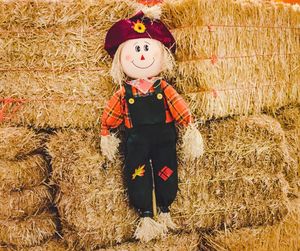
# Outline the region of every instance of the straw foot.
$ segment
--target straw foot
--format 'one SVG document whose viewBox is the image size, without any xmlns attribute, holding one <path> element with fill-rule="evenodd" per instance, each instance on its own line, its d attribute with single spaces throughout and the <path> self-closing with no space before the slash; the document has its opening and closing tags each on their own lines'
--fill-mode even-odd
<svg viewBox="0 0 300 251">
<path fill-rule="evenodd" d="M 173 221 L 169 212 L 165 213 L 160 213 L 158 217 L 158 222 L 163 225 L 167 229 L 173 230 L 177 230 L 178 228 L 178 227 Z"/>
<path fill-rule="evenodd" d="M 142 242 L 146 243 L 154 239 L 160 238 L 165 235 L 166 230 L 165 226 L 157 222 L 151 218 L 149 217 L 142 217 L 139 222 L 136 230 L 134 234 L 134 237 Z"/>
</svg>

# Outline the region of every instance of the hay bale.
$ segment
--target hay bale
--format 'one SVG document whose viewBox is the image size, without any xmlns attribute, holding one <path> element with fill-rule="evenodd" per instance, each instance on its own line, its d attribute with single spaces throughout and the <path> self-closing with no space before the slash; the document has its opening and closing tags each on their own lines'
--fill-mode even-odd
<svg viewBox="0 0 300 251">
<path fill-rule="evenodd" d="M 225 24 L 256 25 L 260 26 L 263 24 L 266 26 L 279 26 L 285 24 L 292 26 L 297 26 L 300 20 L 297 14 L 300 11 L 288 4 L 272 2 L 273 1 L 255 0 L 252 1 L 242 0 L 237 1 L 225 0 L 221 2 L 217 0 L 203 0 L 199 1 L 195 0 L 181 0 L 177 1 L 169 0 L 164 0 L 162 7 L 163 8 L 162 19 L 167 23 L 169 27 L 176 28 L 187 26 L 217 24 Z M 240 13 L 240 15 L 235 15 L 236 13 Z"/>
<path fill-rule="evenodd" d="M 296 106 L 291 106 L 285 107 L 279 110 L 274 114 L 273 115 L 281 124 L 285 133 L 289 151 L 292 158 L 296 167 L 296 175 L 291 175 L 293 176 L 288 178 L 291 182 L 294 180 L 296 186 L 300 189 L 300 183 L 299 179 L 300 171 L 300 154 L 299 156 L 300 148 L 300 109 L 299 105 L 294 105 Z M 297 180 L 293 179 L 294 176 L 298 177 Z"/>
<path fill-rule="evenodd" d="M 0 190 L 8 191 L 9 190 L 24 188 L 28 188 L 36 186 L 41 184 L 47 179 L 48 175 L 47 165 L 44 159 L 41 155 L 32 155 L 25 159 L 19 160 L 0 160 Z"/>
<path fill-rule="evenodd" d="M 32 129 L 30 129 L 23 127 L 0 127 L 0 159 L 9 159 L 11 160 L 17 158 L 21 158 L 29 154 L 42 147 L 42 141 L 43 135 L 35 133 Z"/>
<path fill-rule="evenodd" d="M 48 146 L 48 150 L 52 157 L 52 161 L 53 173 L 52 178 L 59 187 L 59 191 L 57 195 L 57 206 L 63 225 L 68 228 L 72 228 L 82 239 L 81 241 L 85 243 L 92 248 L 109 244 L 120 243 L 130 238 L 133 234 L 137 216 L 133 209 L 129 208 L 126 193 L 123 184 L 121 163 L 119 162 L 108 165 L 106 170 L 103 169 L 104 159 L 99 152 L 97 134 L 91 131 L 78 131 L 73 130 L 59 132 L 49 140 Z M 63 142 L 66 142 L 63 147 Z"/>
<path fill-rule="evenodd" d="M 291 92 L 298 87 L 290 84 L 290 77 L 285 70 L 288 64 L 289 56 L 281 56 L 275 55 L 272 59 L 272 64 L 270 64 L 270 58 L 266 57 L 258 58 L 254 57 L 244 58 L 220 59 L 216 64 L 212 64 L 210 60 L 198 61 L 184 61 L 179 63 L 177 76 L 175 80 L 176 85 L 181 92 L 185 93 L 185 96 L 192 108 L 193 113 L 205 120 L 213 118 L 218 118 L 236 114 L 243 115 L 259 113 L 266 108 L 278 108 L 290 102 L 296 102 L 299 98 L 298 92 Z"/>
<path fill-rule="evenodd" d="M 107 30 L 111 25 L 111 23 L 123 18 L 130 16 L 134 10 L 134 2 L 125 0 L 121 2 L 117 1 L 102 0 L 98 1 L 78 2 L 69 1 L 65 2 L 50 1 L 46 2 L 38 1 L 31 4 L 27 2 L 10 2 L 12 1 L 1 2 L 0 21 L 1 19 L 0 28 L 8 30 L 12 28 L 19 29 L 33 28 L 38 29 L 48 29 L 57 28 L 61 29 L 73 27 L 77 28 L 82 26 L 87 27 L 96 27 L 101 30 Z"/>
<path fill-rule="evenodd" d="M 157 251 L 162 250 L 194 250 L 198 250 L 200 242 L 199 234 L 195 232 L 187 233 L 168 234 L 162 239 L 158 240 L 154 240 L 148 243 L 143 243 L 132 240 L 116 245 L 112 246 L 108 245 L 102 248 L 96 247 L 91 247 L 91 243 L 90 240 L 91 236 L 95 236 L 95 233 L 91 232 L 84 234 L 79 232 L 75 232 L 71 230 L 67 230 L 64 234 L 64 238 L 68 243 L 70 249 L 80 249 L 83 247 L 89 250 L 93 250 L 93 249 L 101 251 L 108 250 L 106 251 L 118 250 L 127 251 L 131 250 L 135 251 L 142 250 L 153 250 Z"/>
<path fill-rule="evenodd" d="M 194 251 L 199 250 L 199 243 L 200 241 L 199 234 L 195 233 L 183 233 L 179 234 L 170 234 L 162 239 L 160 240 L 152 241 L 149 243 L 144 244 L 139 242 L 137 242 L 127 243 L 111 247 L 100 249 L 98 250 L 101 251 L 130 251 L 151 250 L 155 251 L 168 250 L 172 251 L 179 250 L 185 251 L 184 250 Z"/>
<path fill-rule="evenodd" d="M 20 248 L 7 246 L 0 247 L 0 251 L 66 251 L 68 250 L 65 244 L 62 240 L 54 239 L 50 239 L 52 240 L 49 240 L 39 246 L 28 247 L 24 247 Z"/>
<path fill-rule="evenodd" d="M 263 251 L 264 250 L 270 250 L 279 251 L 283 250 L 290 251 L 299 250 L 300 246 L 300 239 L 299 235 L 300 229 L 300 204 L 299 200 L 295 200 L 297 201 L 293 201 L 291 209 L 289 213 L 280 223 L 270 226 L 249 228 L 245 228 L 237 230 L 231 230 L 219 231 L 210 236 L 208 234 L 205 238 L 210 248 L 214 248 L 221 251 L 230 250 L 234 251 L 251 250 Z"/>
<path fill-rule="evenodd" d="M 282 219 L 289 209 L 288 194 L 292 192 L 291 186 L 286 179 L 287 170 L 292 169 L 289 153 L 286 145 L 284 133 L 279 123 L 267 116 L 262 115 L 245 118 L 211 122 L 201 128 L 206 144 L 206 153 L 200 161 L 185 163 L 180 162 L 179 173 L 179 186 L 180 190 L 176 201 L 172 206 L 172 214 L 174 219 L 182 229 L 186 230 L 223 228 L 231 226 L 235 228 L 252 225 L 272 224 Z M 99 138 L 97 132 L 80 130 L 58 131 L 49 141 L 47 145 L 49 153 L 52 157 L 53 177 L 54 183 L 58 184 L 60 190 L 57 196 L 57 205 L 62 219 L 64 231 L 75 233 L 67 240 L 80 246 L 88 245 L 92 248 L 122 242 L 131 238 L 137 216 L 128 206 L 126 192 L 123 184 L 121 162 L 107 164 L 99 152 Z M 100 167 L 106 166 L 106 170 Z"/>
<path fill-rule="evenodd" d="M 5 192 L 0 190 L 0 205 L 1 203 L 0 212 L 0 220 L 6 220 L 14 218 L 20 218 L 40 213 L 48 207 L 52 201 L 52 195 L 48 186 L 41 185 L 30 189 L 25 189 L 27 190 Z"/>
<path fill-rule="evenodd" d="M 4 82 L 0 87 L 1 97 L 11 97 L 13 92 L 15 97 L 20 97 L 26 100 L 21 105 L 19 109 L 11 119 L 10 122 L 16 124 L 33 124 L 41 128 L 49 127 L 54 128 L 71 126 L 82 128 L 89 128 L 98 124 L 102 108 L 105 105 L 108 98 L 118 86 L 111 84 L 111 80 L 108 76 L 108 66 L 105 70 L 89 71 L 72 71 L 68 72 L 63 70 L 59 72 L 20 72 L 17 74 L 14 72 L 7 72 L 0 76 L 0 82 Z M 14 86 L 10 85 L 12 80 L 15 84 Z"/>
<path fill-rule="evenodd" d="M 61 217 L 62 223 L 64 227 L 74 229 L 77 237 L 80 237 L 80 243 L 84 243 L 89 248 L 93 249 L 98 246 L 109 245 L 120 243 L 132 238 L 136 223 L 137 215 L 128 205 L 127 197 L 123 188 L 119 190 L 116 186 L 121 183 L 111 180 L 106 181 L 108 182 L 102 183 L 101 188 L 90 186 L 90 191 L 75 189 L 71 192 L 70 188 L 68 193 L 61 193 L 57 202 L 57 206 Z M 67 190 L 65 186 L 63 190 Z"/>
<path fill-rule="evenodd" d="M 189 0 L 175 1 L 167 0 L 162 5 L 162 20 L 171 28 L 178 43 L 177 59 L 178 68 L 171 77 L 178 90 L 184 94 L 199 115 L 205 120 L 235 114 L 248 114 L 258 112 L 265 108 L 278 108 L 291 102 L 300 100 L 299 89 L 299 54 L 278 56 L 277 54 L 298 53 L 299 44 L 298 30 L 291 27 L 298 27 L 300 22 L 297 10 L 289 5 L 265 2 L 245 1 Z M 0 62 L 5 71 L 0 77 L 0 96 L 27 99 L 9 122 L 20 125 L 35 125 L 41 127 L 56 127 L 90 128 L 97 126 L 102 109 L 115 86 L 107 75 L 112 61 L 103 48 L 105 34 L 111 25 L 119 19 L 131 16 L 134 12 L 134 1 L 104 1 L 72 2 L 40 2 L 31 4 L 24 2 L 0 3 L 2 11 L 0 15 L 0 28 L 9 30 L 2 38 L 3 43 Z M 217 64 L 212 64 L 210 58 L 213 54 L 219 57 Z M 265 57 L 250 57 L 254 54 L 270 54 Z M 268 27 L 284 26 L 284 28 L 265 28 Z M 247 57 L 234 58 L 243 55 Z M 228 56 L 233 58 L 221 59 Z M 253 27 L 263 25 L 267 27 Z"/>
<path fill-rule="evenodd" d="M 278 221 L 287 213 L 288 205 L 288 194 L 293 191 L 291 184 L 286 181 L 285 175 L 288 171 L 293 169 L 285 141 L 284 132 L 277 121 L 267 116 L 262 115 L 245 118 L 211 122 L 201 129 L 206 145 L 206 151 L 201 160 L 195 162 L 183 163 L 179 166 L 180 192 L 176 201 L 172 206 L 172 210 L 180 225 L 187 229 L 202 228 L 222 228 L 230 226 L 237 228 L 250 225 L 271 224 Z"/>
<path fill-rule="evenodd" d="M 48 212 L 44 212 L 44 213 L 37 215 L 32 216 L 24 219 L 8 220 L 0 220 L 0 243 L 2 244 L 11 245 L 19 247 L 28 247 L 38 245 L 53 237 L 56 231 L 56 218 L 54 214 Z"/>
</svg>

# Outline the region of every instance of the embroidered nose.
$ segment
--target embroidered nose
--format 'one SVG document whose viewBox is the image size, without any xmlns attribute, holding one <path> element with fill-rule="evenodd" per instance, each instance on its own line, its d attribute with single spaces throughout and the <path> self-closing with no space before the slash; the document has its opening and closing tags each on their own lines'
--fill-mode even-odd
<svg viewBox="0 0 300 251">
<path fill-rule="evenodd" d="M 145 60 L 145 58 L 142 54 L 141 59 L 141 60 Z"/>
</svg>

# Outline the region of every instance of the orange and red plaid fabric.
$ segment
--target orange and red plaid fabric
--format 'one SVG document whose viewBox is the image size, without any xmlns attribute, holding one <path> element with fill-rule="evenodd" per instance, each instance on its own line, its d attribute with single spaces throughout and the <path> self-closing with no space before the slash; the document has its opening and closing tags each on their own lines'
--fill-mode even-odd
<svg viewBox="0 0 300 251">
<path fill-rule="evenodd" d="M 128 108 L 125 97 L 125 89 L 123 85 L 113 96 L 108 102 L 107 106 L 104 110 L 101 120 L 101 135 L 104 136 L 109 135 L 109 129 L 119 127 L 123 122 L 127 128 L 132 128 L 132 124 Z M 192 120 L 191 114 L 188 107 L 186 103 L 183 99 L 176 91 L 173 87 L 166 82 L 167 81 L 161 80 L 161 87 L 165 95 L 165 99 L 166 123 L 169 123 L 175 120 L 175 121 L 181 125 L 188 125 Z M 133 95 L 135 97 L 146 96 L 152 94 L 155 90 L 153 85 L 146 94 L 142 93 L 134 87 L 132 87 Z"/>
</svg>

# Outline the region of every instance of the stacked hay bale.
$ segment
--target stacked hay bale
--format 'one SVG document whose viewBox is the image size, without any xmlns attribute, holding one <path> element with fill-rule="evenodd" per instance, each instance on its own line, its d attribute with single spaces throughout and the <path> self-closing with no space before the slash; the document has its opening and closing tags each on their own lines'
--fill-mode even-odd
<svg viewBox="0 0 300 251">
<path fill-rule="evenodd" d="M 280 251 L 284 250 L 289 251 L 299 250 L 300 246 L 300 239 L 299 235 L 300 229 L 300 201 L 298 199 L 292 203 L 290 211 L 283 221 L 277 224 L 271 226 L 263 227 L 245 228 L 233 231 L 229 230 L 216 232 L 214 235 L 208 235 L 205 237 L 208 250 L 212 250 L 225 251 L 230 250 L 235 251 L 252 250 L 263 251 L 267 250 Z"/>
<path fill-rule="evenodd" d="M 276 108 L 294 101 L 299 101 L 299 49 L 299 11 L 295 7 L 282 3 L 253 1 L 183 0 L 178 1 L 166 0 L 162 5 L 162 19 L 171 29 L 177 41 L 178 49 L 176 57 L 178 66 L 172 77 L 177 89 L 184 94 L 194 108 L 194 112 L 204 119 L 257 112 L 265 108 Z M 121 1 L 100 0 L 102 1 L 38 2 L 15 1 L 0 3 L 0 29 L 4 30 L 0 35 L 1 39 L 0 60 L 2 70 L 0 90 L 1 98 L 13 97 L 22 99 L 21 107 L 13 119 L 13 123 L 32 124 L 42 127 L 68 127 L 91 128 L 98 125 L 100 115 L 103 106 L 115 87 L 109 76 L 111 60 L 103 49 L 105 34 L 112 23 L 122 18 L 132 16 L 136 7 L 134 1 Z"/>
<path fill-rule="evenodd" d="M 51 190 L 46 183 L 48 176 L 47 164 L 44 159 L 39 153 L 42 144 L 43 136 L 37 134 L 32 130 L 25 128 L 6 127 L 8 128 L 0 128 L 0 224 L 0 244 L 20 248 L 31 246 L 39 245 L 54 236 L 56 229 L 56 216 L 48 210 L 52 201 L 52 195 Z"/>
<path fill-rule="evenodd" d="M 289 205 L 288 195 L 293 192 L 293 181 L 297 178 L 296 171 L 288 151 L 284 133 L 279 123 L 270 117 L 262 115 L 212 122 L 202 129 L 202 134 L 206 143 L 206 152 L 201 160 L 195 162 L 183 163 L 179 172 L 181 193 L 173 207 L 174 212 L 178 218 L 178 222 L 186 228 L 207 228 L 211 229 L 232 227 L 237 228 L 254 225 L 271 224 L 280 220 L 287 213 Z M 287 176 L 291 179 L 288 183 Z"/>
<path fill-rule="evenodd" d="M 288 194 L 292 192 L 292 188 L 286 177 L 294 177 L 294 167 L 291 163 L 283 131 L 279 123 L 267 116 L 256 116 L 248 118 L 234 119 L 209 123 L 201 129 L 207 143 L 206 152 L 203 158 L 196 162 L 181 162 L 179 169 L 180 189 L 176 202 L 172 206 L 172 212 L 174 219 L 183 231 L 189 232 L 201 229 L 209 230 L 230 227 L 238 229 L 244 226 L 268 225 L 279 221 L 287 214 L 289 206 Z M 52 157 L 53 178 L 60 188 L 57 204 L 63 224 L 64 236 L 70 247 L 84 247 L 90 249 L 124 242 L 131 239 L 137 217 L 136 213 L 128 206 L 126 193 L 122 179 L 122 165 L 119 160 L 115 163 L 107 163 L 99 152 L 97 132 L 89 131 L 68 130 L 58 132 L 52 137 L 47 145 Z"/>
<path fill-rule="evenodd" d="M 133 210 L 129 208 L 122 180 L 122 168 L 120 162 L 112 163 L 105 163 L 104 159 L 99 152 L 98 142 L 99 138 L 98 134 L 92 131 L 88 131 L 69 130 L 59 132 L 51 138 L 48 144 L 48 150 L 52 157 L 52 161 L 53 173 L 52 178 L 56 184 L 58 184 L 59 190 L 56 203 L 62 220 L 64 237 L 70 246 L 91 249 L 98 247 L 115 243 L 119 243 L 131 238 L 133 232 L 137 214 Z"/>
</svg>

